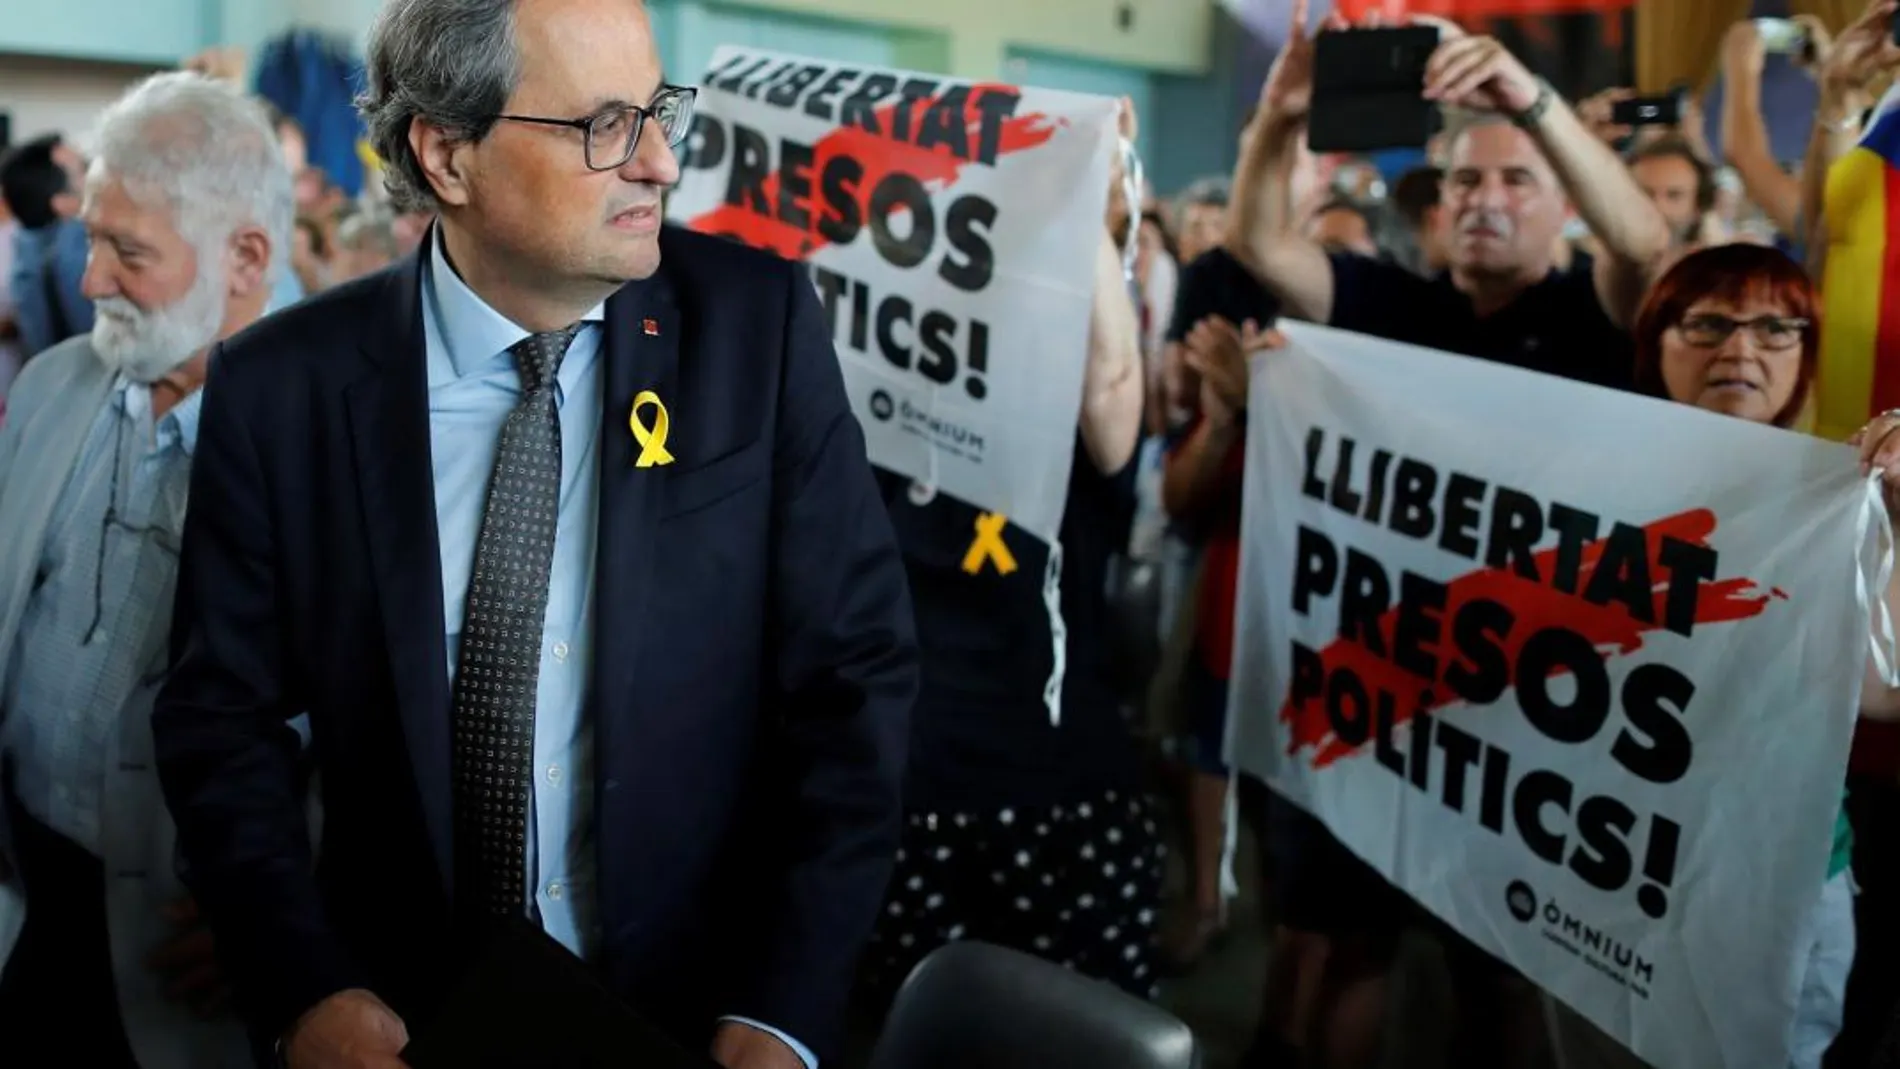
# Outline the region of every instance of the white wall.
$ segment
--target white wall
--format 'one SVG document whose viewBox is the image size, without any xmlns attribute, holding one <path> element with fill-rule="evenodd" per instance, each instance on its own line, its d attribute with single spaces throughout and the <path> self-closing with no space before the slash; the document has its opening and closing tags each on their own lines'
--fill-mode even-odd
<svg viewBox="0 0 1900 1069">
<path fill-rule="evenodd" d="M 0 109 L 11 114 L 13 139 L 16 143 L 49 132 L 60 132 L 82 146 L 89 146 L 90 128 L 98 113 L 148 70 L 122 65 L 8 56 L 0 65 Z"/>
</svg>

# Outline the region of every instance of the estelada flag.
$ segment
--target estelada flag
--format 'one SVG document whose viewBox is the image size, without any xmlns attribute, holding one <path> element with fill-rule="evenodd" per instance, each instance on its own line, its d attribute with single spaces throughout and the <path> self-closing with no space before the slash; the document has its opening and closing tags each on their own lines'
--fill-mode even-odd
<svg viewBox="0 0 1900 1069">
<path fill-rule="evenodd" d="M 1882 102 L 1860 143 L 1833 166 L 1828 175 L 1824 213 L 1827 235 L 1822 318 L 1822 354 L 1816 412 L 1816 433 L 1835 439 L 1847 438 L 1878 412 L 1900 407 L 1900 85 L 1896 85 Z"/>
</svg>

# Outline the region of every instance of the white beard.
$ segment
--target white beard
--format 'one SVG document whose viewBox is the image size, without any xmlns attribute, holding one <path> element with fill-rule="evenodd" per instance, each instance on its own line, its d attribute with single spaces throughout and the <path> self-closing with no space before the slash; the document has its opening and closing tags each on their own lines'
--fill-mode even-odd
<svg viewBox="0 0 1900 1069">
<path fill-rule="evenodd" d="M 108 364 L 136 383 L 153 384 L 215 341 L 225 317 L 225 277 L 219 268 L 222 258 L 199 255 L 201 269 L 186 295 L 171 305 L 144 311 L 125 297 L 106 297 L 95 302 L 95 322 L 91 337 L 93 347 Z"/>
</svg>

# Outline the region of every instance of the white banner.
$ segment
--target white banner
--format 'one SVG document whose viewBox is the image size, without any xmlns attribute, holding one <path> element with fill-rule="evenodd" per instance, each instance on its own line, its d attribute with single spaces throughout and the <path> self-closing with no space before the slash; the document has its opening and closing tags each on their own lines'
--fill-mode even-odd
<svg viewBox="0 0 1900 1069">
<path fill-rule="evenodd" d="M 1887 546 L 1885 513 L 1845 447 L 1689 408 L 1325 328 L 1287 324 L 1291 349 L 1257 357 L 1251 391 L 1229 755 L 1323 821 L 1346 846 L 1445 921 L 1661 1069 L 1782 1069 L 1805 953 L 1798 936 L 1822 889 L 1869 642 L 1867 594 Z"/>
<path fill-rule="evenodd" d="M 1118 104 L 1112 99 L 851 65 L 725 46 L 716 53 L 699 90 L 697 117 L 668 210 L 671 219 L 808 262 L 831 327 L 853 409 L 865 429 L 871 461 L 1007 518 L 1049 541 L 1060 527 L 1080 408 L 1095 260 L 1102 234 Z"/>
</svg>

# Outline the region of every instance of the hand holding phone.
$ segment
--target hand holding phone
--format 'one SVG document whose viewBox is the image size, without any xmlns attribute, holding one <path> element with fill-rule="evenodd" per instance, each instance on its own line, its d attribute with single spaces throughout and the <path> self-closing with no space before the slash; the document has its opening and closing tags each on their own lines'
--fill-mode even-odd
<svg viewBox="0 0 1900 1069">
<path fill-rule="evenodd" d="M 1304 119 L 1310 111 L 1314 89 L 1314 67 L 1315 39 L 1307 30 L 1308 0 L 1296 0 L 1286 41 L 1272 62 L 1260 92 L 1259 107 L 1262 116 L 1282 122 L 1291 122 Z"/>
<path fill-rule="evenodd" d="M 1792 19 L 1780 18 L 1757 18 L 1753 20 L 1765 53 L 1793 55 L 1799 53 L 1810 44 L 1806 28 Z"/>
<path fill-rule="evenodd" d="M 1425 69 L 1425 97 L 1446 106 L 1510 116 L 1523 114 L 1534 106 L 1547 87 L 1496 38 L 1487 36 L 1463 36 L 1444 40 L 1432 56 Z"/>
<path fill-rule="evenodd" d="M 1897 0 L 1875 0 L 1857 20 L 1845 29 L 1821 57 L 1816 75 L 1821 87 L 1823 107 L 1872 106 L 1871 91 L 1884 77 L 1900 71 L 1900 19 L 1896 19 Z"/>
<path fill-rule="evenodd" d="M 1579 119 L 1600 140 L 1613 146 L 1617 145 L 1634 132 L 1632 127 L 1617 122 L 1614 116 L 1617 104 L 1637 97 L 1633 89 L 1613 87 L 1592 95 L 1577 104 L 1575 111 Z"/>
<path fill-rule="evenodd" d="M 1686 90 L 1679 89 L 1671 93 L 1651 96 L 1636 96 L 1616 102 L 1612 108 L 1611 117 L 1613 125 L 1629 127 L 1680 125 L 1685 114 L 1687 94 Z"/>
</svg>

